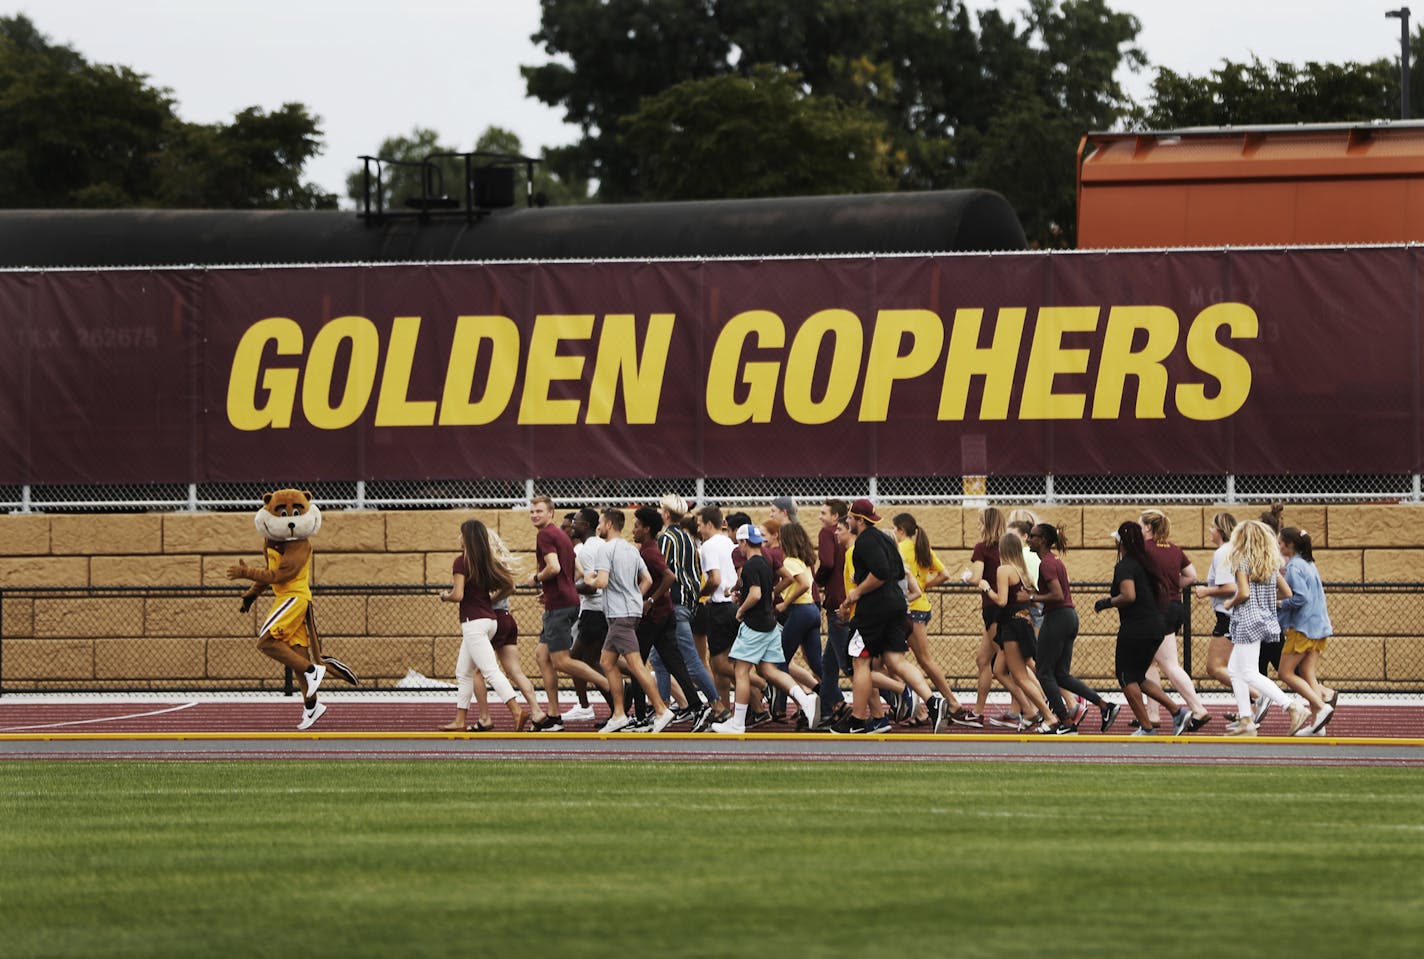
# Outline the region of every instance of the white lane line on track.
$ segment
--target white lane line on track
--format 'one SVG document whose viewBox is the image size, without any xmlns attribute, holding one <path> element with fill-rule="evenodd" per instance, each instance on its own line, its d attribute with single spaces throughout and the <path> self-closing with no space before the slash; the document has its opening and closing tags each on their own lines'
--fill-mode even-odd
<svg viewBox="0 0 1424 959">
<path fill-rule="evenodd" d="M 173 707 L 119 716 L 112 716 L 81 720 L 20 726 L 0 727 L 0 732 L 15 732 L 111 722 L 150 717 L 183 710 L 199 705 L 197 702 L 188 702 Z"/>
</svg>

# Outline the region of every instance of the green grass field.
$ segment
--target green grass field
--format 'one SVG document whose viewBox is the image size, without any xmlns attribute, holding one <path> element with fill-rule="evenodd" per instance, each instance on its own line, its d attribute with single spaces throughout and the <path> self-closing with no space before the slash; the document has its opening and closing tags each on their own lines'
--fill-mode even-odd
<svg viewBox="0 0 1424 959">
<path fill-rule="evenodd" d="M 0 764 L 0 956 L 382 956 L 667 957 L 878 956 L 892 951 L 950 957 L 1127 955 L 1213 957 L 1407 956 L 1424 941 L 1424 782 L 1417 770 L 993 764 L 710 763 L 419 761 L 89 763 L 20 761 Z"/>
</svg>

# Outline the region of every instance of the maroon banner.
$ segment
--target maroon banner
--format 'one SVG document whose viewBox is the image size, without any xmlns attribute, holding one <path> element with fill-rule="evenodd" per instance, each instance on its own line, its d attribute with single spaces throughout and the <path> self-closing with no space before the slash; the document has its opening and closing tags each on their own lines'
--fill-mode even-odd
<svg viewBox="0 0 1424 959">
<path fill-rule="evenodd" d="M 561 477 L 1059 474 L 1420 473 L 1418 249 L 1392 248 L 1074 253 L 819 259 L 0 273 L 0 485 Z"/>
</svg>

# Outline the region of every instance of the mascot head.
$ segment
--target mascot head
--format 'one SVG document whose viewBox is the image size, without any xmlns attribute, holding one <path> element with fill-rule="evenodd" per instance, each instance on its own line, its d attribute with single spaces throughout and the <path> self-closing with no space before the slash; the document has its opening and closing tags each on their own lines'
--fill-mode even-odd
<svg viewBox="0 0 1424 959">
<path fill-rule="evenodd" d="M 263 496 L 264 506 L 256 512 L 255 527 L 266 539 L 280 542 L 305 540 L 317 533 L 321 525 L 321 512 L 311 501 L 313 496 L 310 492 L 293 489 L 281 489 Z"/>
</svg>

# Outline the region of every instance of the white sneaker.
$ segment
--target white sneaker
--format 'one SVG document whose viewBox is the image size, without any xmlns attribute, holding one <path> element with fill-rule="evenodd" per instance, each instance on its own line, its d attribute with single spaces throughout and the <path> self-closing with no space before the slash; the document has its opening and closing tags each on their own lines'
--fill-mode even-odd
<svg viewBox="0 0 1424 959">
<path fill-rule="evenodd" d="M 671 709 L 666 709 L 661 713 L 656 715 L 654 718 L 651 731 L 653 733 L 661 733 L 672 722 L 674 715 Z"/>
<path fill-rule="evenodd" d="M 327 671 L 327 667 L 323 664 L 315 664 L 312 668 L 313 671 L 308 671 L 305 675 L 307 685 L 305 695 L 307 699 L 314 697 Z"/>
<path fill-rule="evenodd" d="M 1295 736 L 1301 729 L 1310 727 L 1311 711 L 1304 705 L 1298 703 L 1291 706 L 1288 711 L 1290 722 L 1288 736 Z"/>
<path fill-rule="evenodd" d="M 612 733 L 621 731 L 631 724 L 630 718 L 625 715 L 620 717 L 611 717 L 599 731 L 601 733 Z"/>
<path fill-rule="evenodd" d="M 1271 703 L 1268 697 L 1264 696 L 1260 696 L 1256 704 L 1252 719 L 1254 725 L 1259 726 L 1264 720 L 1267 717 Z"/>
<path fill-rule="evenodd" d="M 1309 728 L 1308 733 L 1302 733 L 1302 735 L 1312 735 L 1322 733 L 1333 715 L 1335 707 L 1327 704 L 1323 708 Z"/>
<path fill-rule="evenodd" d="M 709 728 L 714 733 L 739 735 L 746 733 L 746 728 L 744 724 L 739 724 L 732 720 L 722 723 L 712 723 Z"/>
<path fill-rule="evenodd" d="M 590 704 L 589 706 L 576 706 L 563 713 L 563 719 L 569 721 L 575 721 L 582 722 L 593 721 L 597 718 L 593 708 Z"/>
<path fill-rule="evenodd" d="M 320 719 L 327 709 L 327 706 L 323 703 L 318 701 L 311 709 L 304 709 L 302 719 L 297 728 L 299 730 L 304 730 L 308 729 Z"/>
</svg>

